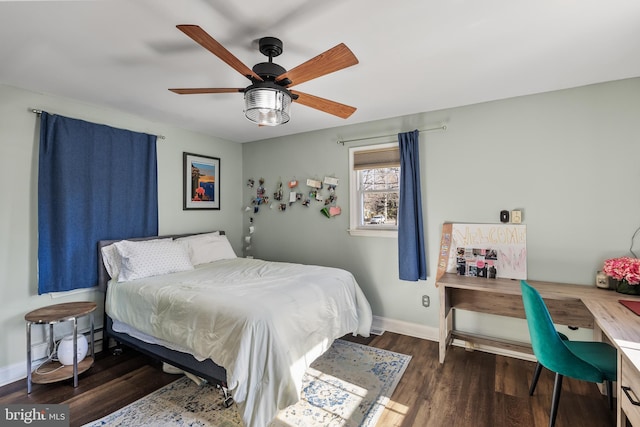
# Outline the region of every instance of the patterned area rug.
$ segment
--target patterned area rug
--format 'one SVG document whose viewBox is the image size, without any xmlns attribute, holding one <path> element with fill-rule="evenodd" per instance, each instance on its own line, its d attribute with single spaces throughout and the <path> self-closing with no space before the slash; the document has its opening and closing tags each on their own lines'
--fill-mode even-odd
<svg viewBox="0 0 640 427">
<path fill-rule="evenodd" d="M 277 427 L 292 426 L 309 427 L 324 426 L 373 427 L 376 423 L 409 363 L 411 356 L 396 353 L 337 339 L 330 349 L 312 364 L 305 374 L 301 399 L 298 403 L 281 411 L 270 426 Z M 104 418 L 85 425 L 84 427 L 111 426 L 190 426 L 239 427 L 243 425 L 235 406 L 224 408 L 221 392 L 211 385 L 198 386 L 185 376 Z"/>
</svg>

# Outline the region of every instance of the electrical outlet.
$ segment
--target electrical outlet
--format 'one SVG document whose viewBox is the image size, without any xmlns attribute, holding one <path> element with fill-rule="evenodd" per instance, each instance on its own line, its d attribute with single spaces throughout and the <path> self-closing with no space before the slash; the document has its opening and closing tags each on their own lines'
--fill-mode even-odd
<svg viewBox="0 0 640 427">
<path fill-rule="evenodd" d="M 429 307 L 430 305 L 430 299 L 428 295 L 423 295 L 422 298 L 422 305 L 425 307 Z"/>
</svg>

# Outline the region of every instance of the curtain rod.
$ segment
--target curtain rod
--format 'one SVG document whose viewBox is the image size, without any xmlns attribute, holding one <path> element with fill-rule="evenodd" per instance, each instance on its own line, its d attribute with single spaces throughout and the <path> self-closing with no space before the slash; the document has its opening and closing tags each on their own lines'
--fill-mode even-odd
<svg viewBox="0 0 640 427">
<path fill-rule="evenodd" d="M 381 138 L 385 138 L 395 136 L 397 137 L 397 134 L 391 134 L 387 135 L 384 135 L 368 137 L 363 138 L 351 139 L 342 140 L 338 139 L 336 144 L 341 144 L 344 146 L 345 143 L 352 142 L 368 140 Z M 447 125 L 443 125 L 438 127 L 430 128 L 419 130 L 419 132 L 423 132 L 441 130 L 447 130 Z"/>
<path fill-rule="evenodd" d="M 42 110 L 37 109 L 33 108 L 30 108 L 30 111 L 35 114 L 40 115 L 41 115 L 42 111 Z M 164 135 L 156 135 L 157 138 L 162 140 L 166 139 Z"/>
</svg>

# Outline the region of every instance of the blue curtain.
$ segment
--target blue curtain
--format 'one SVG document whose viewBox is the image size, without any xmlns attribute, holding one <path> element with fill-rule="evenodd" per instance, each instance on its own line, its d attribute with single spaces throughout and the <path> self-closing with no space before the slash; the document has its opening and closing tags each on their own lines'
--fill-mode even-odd
<svg viewBox="0 0 640 427">
<path fill-rule="evenodd" d="M 421 189 L 420 180 L 419 137 L 419 130 L 398 134 L 400 157 L 400 190 L 398 216 L 399 279 L 408 281 L 427 280 L 427 270 L 422 215 Z"/>
<path fill-rule="evenodd" d="M 38 293 L 42 294 L 96 286 L 98 271 L 97 242 L 102 239 L 158 235 L 158 210 L 156 136 L 124 130 L 41 112 L 38 189 Z"/>
</svg>

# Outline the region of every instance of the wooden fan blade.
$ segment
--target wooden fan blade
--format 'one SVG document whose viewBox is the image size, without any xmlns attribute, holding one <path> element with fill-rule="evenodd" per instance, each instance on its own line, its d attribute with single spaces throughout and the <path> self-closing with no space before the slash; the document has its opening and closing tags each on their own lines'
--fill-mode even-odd
<svg viewBox="0 0 640 427">
<path fill-rule="evenodd" d="M 207 33 L 200 27 L 196 25 L 177 25 L 178 28 L 188 36 L 215 55 L 234 69 L 247 78 L 263 81 L 263 79 L 243 63 L 229 51 Z"/>
<path fill-rule="evenodd" d="M 356 108 L 343 104 L 297 91 L 290 91 L 299 97 L 295 100 L 295 102 L 336 116 L 345 119 L 351 116 L 356 110 Z"/>
<path fill-rule="evenodd" d="M 178 88 L 174 89 L 168 89 L 175 93 L 183 95 L 186 94 L 201 94 L 224 93 L 232 93 L 243 92 L 245 88 Z"/>
<path fill-rule="evenodd" d="M 342 43 L 282 74 L 276 78 L 276 82 L 280 81 L 286 78 L 290 79 L 292 83 L 286 86 L 288 87 L 308 81 L 354 65 L 358 64 L 358 60 L 349 48 L 343 43 Z"/>
</svg>

